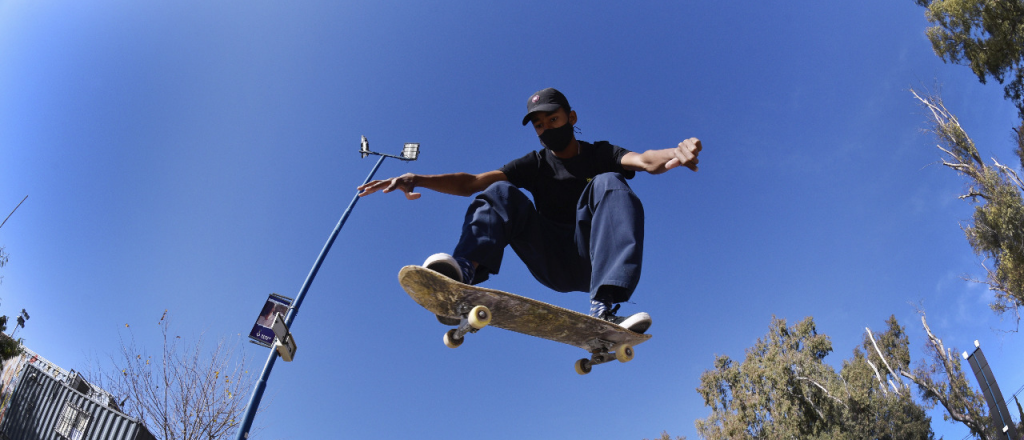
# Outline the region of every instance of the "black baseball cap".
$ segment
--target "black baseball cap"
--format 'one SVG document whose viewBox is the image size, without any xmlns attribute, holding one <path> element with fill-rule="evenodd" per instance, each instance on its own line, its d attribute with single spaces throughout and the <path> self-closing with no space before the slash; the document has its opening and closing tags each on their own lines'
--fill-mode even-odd
<svg viewBox="0 0 1024 440">
<path fill-rule="evenodd" d="M 571 108 L 567 100 L 563 94 L 554 88 L 546 88 L 535 93 L 528 99 L 527 106 L 528 111 L 522 122 L 524 126 L 531 120 L 531 115 L 536 112 L 552 112 L 563 106 L 568 113 Z"/>
</svg>

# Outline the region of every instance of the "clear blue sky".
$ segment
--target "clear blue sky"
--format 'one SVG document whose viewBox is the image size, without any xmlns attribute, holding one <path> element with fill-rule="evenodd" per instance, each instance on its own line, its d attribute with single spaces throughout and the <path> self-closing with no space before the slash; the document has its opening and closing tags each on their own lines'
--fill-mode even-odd
<svg viewBox="0 0 1024 440">
<path fill-rule="evenodd" d="M 11 262 L 0 273 L 0 312 L 12 315 L 26 307 L 32 317 L 22 335 L 29 347 L 65 368 L 86 370 L 89 360 L 113 354 L 127 322 L 156 349 L 157 321 L 166 308 L 183 336 L 205 331 L 208 339 L 248 332 L 269 292 L 294 296 L 339 217 L 374 163 L 357 155 L 359 136 L 366 135 L 376 151 L 399 153 L 403 142 L 421 142 L 421 159 L 414 163 L 384 162 L 379 178 L 400 173 L 489 172 L 539 146 L 533 131 L 519 125 L 528 95 L 544 86 L 561 88 L 577 111 L 583 140 L 607 140 L 633 150 L 669 147 L 690 136 L 703 140 L 700 171 L 637 176 L 631 184 L 645 204 L 647 235 L 644 276 L 628 310 L 650 312 L 654 338 L 638 348 L 633 363 L 604 365 L 582 378 L 572 371 L 579 349 L 494 329 L 473 336 L 457 351 L 442 346 L 443 327 L 399 289 L 397 270 L 454 246 L 468 199 L 427 192 L 413 203 L 394 193 L 362 199 L 336 242 L 292 327 L 300 348 L 294 363 L 277 362 L 258 423 L 262 438 L 449 438 L 455 431 L 495 438 L 656 438 L 663 430 L 695 439 L 694 420 L 709 414 L 695 388 L 717 353 L 738 358 L 766 332 L 773 315 L 795 321 L 811 315 L 835 345 L 828 362 L 838 367 L 860 342 L 865 326 L 880 330 L 891 313 L 909 330 L 914 359 L 921 358 L 925 338 L 911 303 L 922 302 L 934 331 L 962 352 L 980 339 L 1007 397 L 1023 385 L 1021 337 L 988 309 L 989 293 L 959 277 L 982 272 L 960 229 L 973 208 L 956 198 L 964 187 L 960 178 L 941 166 L 924 115 L 906 89 L 941 84 L 943 96 L 986 156 L 1014 164 L 1009 136 L 1017 115 L 997 84 L 981 85 L 966 67 L 943 64 L 930 50 L 923 9 L 908 0 L 761 2 L 408 2 L 128 1 L 0 1 L 0 206 L 5 216 L 26 193 L 30 197 L 0 232 Z M 584 311 L 587 296 L 546 292 L 513 257 L 487 285 Z M 950 439 L 967 433 L 933 411 L 934 429 Z M 255 370 L 261 367 L 268 351 L 246 343 Z"/>
</svg>

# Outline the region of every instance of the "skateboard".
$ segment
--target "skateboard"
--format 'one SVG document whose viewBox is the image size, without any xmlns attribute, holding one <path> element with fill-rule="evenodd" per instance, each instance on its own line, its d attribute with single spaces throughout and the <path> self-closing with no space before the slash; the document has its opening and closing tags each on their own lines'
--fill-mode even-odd
<svg viewBox="0 0 1024 440">
<path fill-rule="evenodd" d="M 435 271 L 418 266 L 406 266 L 400 270 L 399 281 L 403 288 L 419 305 L 432 312 L 442 321 L 458 322 L 457 326 L 444 334 L 443 341 L 447 347 L 456 348 L 462 344 L 466 334 L 474 333 L 488 326 L 492 326 L 581 348 L 591 354 L 590 358 L 579 359 L 575 364 L 575 371 L 583 376 L 591 371 L 593 366 L 615 360 L 627 362 L 633 359 L 635 346 L 651 338 L 650 334 L 639 334 L 612 323 L 557 306 L 506 292 L 459 283 Z"/>
</svg>

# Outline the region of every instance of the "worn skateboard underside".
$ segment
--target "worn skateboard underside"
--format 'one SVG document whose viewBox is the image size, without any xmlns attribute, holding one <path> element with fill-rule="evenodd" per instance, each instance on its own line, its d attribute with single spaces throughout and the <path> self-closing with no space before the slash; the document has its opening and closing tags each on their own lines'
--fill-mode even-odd
<svg viewBox="0 0 1024 440">
<path fill-rule="evenodd" d="M 474 306 L 483 305 L 490 309 L 492 317 L 489 325 L 578 347 L 593 353 L 610 345 L 628 344 L 634 346 L 650 339 L 651 335 L 639 334 L 608 322 L 557 306 L 506 292 L 458 283 L 434 271 L 418 266 L 406 266 L 400 270 L 399 280 L 405 291 L 420 305 L 437 315 L 455 319 L 462 317 Z"/>
</svg>

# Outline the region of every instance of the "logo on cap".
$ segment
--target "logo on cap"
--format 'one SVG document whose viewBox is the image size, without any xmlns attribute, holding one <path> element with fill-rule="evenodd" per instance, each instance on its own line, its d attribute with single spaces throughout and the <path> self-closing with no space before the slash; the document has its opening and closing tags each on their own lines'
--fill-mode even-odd
<svg viewBox="0 0 1024 440">
<path fill-rule="evenodd" d="M 535 103 L 539 101 L 540 98 L 539 95 L 534 95 L 531 100 L 531 102 Z"/>
</svg>

